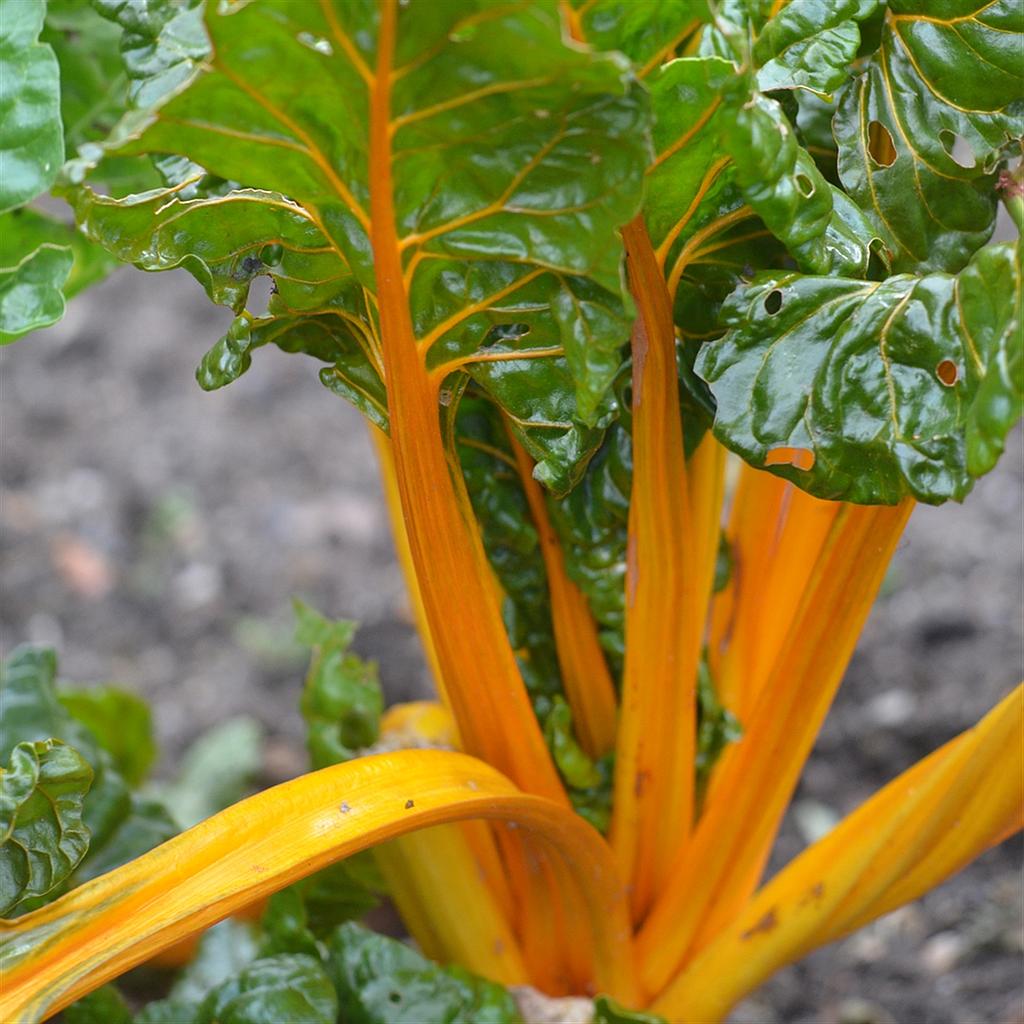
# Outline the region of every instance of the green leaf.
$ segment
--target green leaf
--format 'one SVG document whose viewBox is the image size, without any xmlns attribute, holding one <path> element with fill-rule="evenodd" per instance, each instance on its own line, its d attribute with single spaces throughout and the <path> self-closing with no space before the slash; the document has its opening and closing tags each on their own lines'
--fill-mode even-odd
<svg viewBox="0 0 1024 1024">
<path fill-rule="evenodd" d="M 571 710 L 563 698 L 559 696 L 553 700 L 553 705 L 544 722 L 544 733 L 546 742 L 551 750 L 560 773 L 571 786 L 578 789 L 588 789 L 600 785 L 601 777 L 592 759 L 586 755 L 576 740 L 573 731 Z"/>
<path fill-rule="evenodd" d="M 958 277 L 938 273 L 919 277 L 900 275 L 875 284 L 833 278 L 764 274 L 732 297 L 723 316 L 730 332 L 702 350 L 697 367 L 717 399 L 716 437 L 756 466 L 766 466 L 819 497 L 865 503 L 893 503 L 908 495 L 931 504 L 966 496 L 976 476 L 994 465 L 1007 431 L 1023 411 L 1020 246 L 1006 243 L 984 248 Z M 771 464 L 791 458 L 791 449 L 803 453 L 795 465 Z"/>
<path fill-rule="evenodd" d="M 656 3 L 637 3 L 632 0 L 572 0 L 571 6 L 579 12 L 584 37 L 589 45 L 603 51 L 616 50 L 625 54 L 641 73 L 670 58 L 686 39 L 698 32 L 709 15 L 708 5 L 700 0 L 660 0 Z"/>
<path fill-rule="evenodd" d="M 207 996 L 198 1013 L 198 1024 L 280 1024 L 286 1020 L 289 1024 L 336 1024 L 338 1011 L 338 1000 L 329 977 L 316 959 L 306 955 L 282 954 L 253 961 L 236 976 L 222 983 Z"/>
<path fill-rule="evenodd" d="M 0 345 L 16 340 L 30 331 L 51 325 L 63 316 L 66 300 L 106 275 L 115 262 L 104 251 L 71 226 L 34 209 L 23 208 L 0 215 Z"/>
<path fill-rule="evenodd" d="M 386 887 L 370 850 L 349 857 L 309 877 L 297 886 L 302 895 L 309 929 L 317 939 L 324 939 L 339 923 L 360 918 L 380 903 L 380 896 Z"/>
<path fill-rule="evenodd" d="M 887 13 L 879 47 L 862 74 L 843 90 L 833 127 L 839 147 L 839 174 L 850 195 L 866 211 L 891 254 L 893 268 L 900 272 L 959 271 L 991 234 L 996 211 L 996 183 L 1002 148 L 1024 133 L 1024 69 L 1020 57 L 1024 41 L 1024 10 L 1016 0 L 999 0 L 979 6 L 971 0 L 950 0 L 937 8 L 930 0 L 894 0 Z M 953 157 L 957 136 L 963 140 L 971 156 L 966 167 Z"/>
<path fill-rule="evenodd" d="M 105 985 L 73 1003 L 62 1012 L 61 1019 L 64 1024 L 132 1024 L 132 1015 L 120 993 L 111 985 Z"/>
<path fill-rule="evenodd" d="M 145 0 L 141 3 L 130 0 L 91 0 L 92 5 L 99 14 L 122 29 L 120 50 L 130 86 L 131 103 L 137 107 L 149 107 L 180 86 L 191 76 L 199 62 L 209 54 L 209 42 L 203 29 L 201 0 Z"/>
<path fill-rule="evenodd" d="M 872 16 L 879 7 L 879 0 L 802 0 L 786 5 L 764 25 L 753 48 L 758 87 L 765 92 L 778 89 L 805 89 L 826 98 L 848 78 L 850 66 L 857 54 L 861 40 L 858 23 Z"/>
<path fill-rule="evenodd" d="M 593 1024 L 666 1024 L 665 1019 L 656 1015 L 640 1011 L 626 1009 L 607 995 L 599 995 L 594 1002 L 594 1015 Z"/>
<path fill-rule="evenodd" d="M 60 69 L 60 105 L 66 153 L 71 154 L 82 144 L 104 140 L 128 106 L 128 83 L 119 52 L 120 31 L 99 15 L 86 0 L 47 0 L 45 25 L 40 39 L 54 50 Z"/>
<path fill-rule="evenodd" d="M 262 932 L 260 947 L 260 956 L 265 957 L 283 953 L 319 954 L 316 937 L 309 927 L 308 917 L 300 888 L 296 886 L 291 886 L 271 895 L 260 921 Z"/>
<path fill-rule="evenodd" d="M 24 204 L 47 190 L 54 181 L 64 159 L 63 137 L 60 112 L 60 83 L 58 63 L 51 47 L 38 41 L 46 11 L 46 0 L 0 0 L 0 213 Z"/>
<path fill-rule="evenodd" d="M 58 740 L 18 743 L 11 752 L 9 767 L 0 770 L 0 915 L 9 916 L 24 899 L 46 895 L 68 877 L 85 855 L 89 845 L 89 832 L 82 821 L 83 800 L 93 780 L 93 771 L 77 751 Z"/>
<path fill-rule="evenodd" d="M 172 783 L 162 783 L 151 787 L 182 829 L 186 829 L 241 799 L 261 766 L 263 730 L 257 721 L 247 716 L 237 716 L 205 732 L 185 751 L 177 777 Z"/>
<path fill-rule="evenodd" d="M 312 655 L 301 702 L 301 710 L 307 724 L 307 743 L 313 767 L 317 769 L 350 759 L 359 748 L 370 746 L 378 739 L 383 699 L 375 663 L 365 661 L 347 651 L 355 630 L 354 622 L 328 620 L 306 604 L 295 600 L 297 622 L 296 640 L 312 646 Z"/>
<path fill-rule="evenodd" d="M 642 129 L 645 102 L 621 60 L 564 45 L 556 4 L 544 0 L 512 7 L 461 1 L 400 7 L 390 116 L 397 232 L 403 248 L 413 329 L 427 351 L 428 368 L 441 374 L 463 368 L 510 411 L 546 482 L 564 491 L 575 480 L 615 411 L 607 396 L 631 318 L 622 296 L 618 227 L 636 212 L 646 151 Z M 291 212 L 324 240 L 313 277 L 278 266 L 261 267 L 278 289 L 268 312 L 219 346 L 200 373 L 208 386 L 226 382 L 246 367 L 252 348 L 271 342 L 330 361 L 323 379 L 383 421 L 373 275 L 367 226 L 368 79 L 374 75 L 377 7 L 346 4 L 302 5 L 270 0 L 258 5 L 209 5 L 205 21 L 214 49 L 186 88 L 171 93 L 142 132 L 119 151 L 126 154 L 179 154 L 221 178 L 250 186 L 250 199 L 276 205 L 289 196 Z M 150 227 L 154 235 L 174 216 L 174 253 L 163 262 L 199 268 L 223 237 L 223 203 L 217 198 L 187 210 L 168 192 L 138 211 L 137 261 L 156 270 L 163 247 L 148 237 L 145 222 L 154 205 L 173 203 Z M 86 220 L 91 233 L 114 250 L 126 234 L 97 215 Z M 221 298 L 240 311 L 252 270 Z M 273 244 L 276 236 L 233 222 L 251 244 Z M 328 109 L 345 109 L 344 118 L 323 118 Z"/>
<path fill-rule="evenodd" d="M 134 1017 L 134 1024 L 199 1024 L 199 1004 L 170 999 L 165 999 L 149 1003 Z"/>
<path fill-rule="evenodd" d="M 338 994 L 342 1019 L 348 1024 L 420 1024 L 424 1021 L 443 1021 L 447 1024 L 522 1024 L 511 996 L 503 987 L 456 968 L 440 968 L 406 946 L 350 923 L 340 926 L 330 938 L 327 968 Z"/>
<path fill-rule="evenodd" d="M 109 686 L 97 686 L 88 688 L 64 689 L 58 694 L 60 702 L 76 720 L 86 726 L 111 757 L 115 768 L 130 785 L 137 786 L 144 780 L 154 760 L 156 753 L 150 709 L 143 699 L 132 693 Z"/>
<path fill-rule="evenodd" d="M 34 330 L 51 325 L 62 318 L 65 308 L 65 300 L 62 288 L 71 271 L 73 260 L 70 248 L 45 244 L 31 252 L 13 266 L 0 268 L 0 344 L 7 344 Z"/>
<path fill-rule="evenodd" d="M 84 800 L 84 821 L 91 835 L 88 853 L 65 884 L 51 892 L 52 899 L 67 887 L 97 876 L 152 848 L 176 834 L 177 828 L 162 805 L 132 792 L 114 764 L 114 760 L 87 725 L 75 718 L 61 702 L 55 684 L 57 665 L 55 654 L 50 649 L 25 646 L 17 649 L 0 666 L 0 705 L 5 710 L 0 719 L 0 758 L 7 759 L 17 742 L 59 738 L 79 752 L 94 772 L 94 780 Z"/>
</svg>

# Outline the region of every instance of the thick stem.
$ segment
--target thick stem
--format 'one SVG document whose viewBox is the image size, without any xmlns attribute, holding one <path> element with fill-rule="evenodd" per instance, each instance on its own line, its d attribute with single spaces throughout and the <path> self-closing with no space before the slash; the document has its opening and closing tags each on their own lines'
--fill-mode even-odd
<svg viewBox="0 0 1024 1024">
<path fill-rule="evenodd" d="M 754 890 L 783 813 L 854 648 L 913 504 L 909 499 L 896 507 L 843 506 L 814 569 L 797 614 L 740 741 L 727 749 L 711 780 L 704 811 L 690 846 L 684 850 L 668 884 L 639 935 L 640 957 L 647 991 L 659 992 L 689 957 L 728 923 Z"/>
<path fill-rule="evenodd" d="M 704 617 L 700 602 L 699 559 L 693 542 L 677 378 L 674 326 L 668 292 L 643 222 L 639 217 L 623 229 L 629 281 L 638 313 L 633 332 L 633 482 L 629 512 L 626 589 L 625 656 L 615 776 L 611 842 L 623 874 L 631 880 L 634 920 L 641 920 L 665 881 L 678 850 L 687 842 L 692 824 L 694 792 L 696 679 Z"/>
<path fill-rule="evenodd" d="M 636 1000 L 630 932 L 623 890 L 606 844 L 592 828 L 575 815 L 545 799 L 520 793 L 509 781 L 481 761 L 453 752 L 417 749 L 362 758 L 315 772 L 262 792 L 231 807 L 142 856 L 24 917 L 1 923 L 0 947 L 5 965 L 0 1020 L 21 1023 L 43 1019 L 190 934 L 200 931 L 243 907 L 360 850 L 424 827 L 477 817 L 517 823 L 523 836 L 548 844 L 561 889 L 579 888 L 584 903 L 594 984 L 630 1004 Z"/>
</svg>

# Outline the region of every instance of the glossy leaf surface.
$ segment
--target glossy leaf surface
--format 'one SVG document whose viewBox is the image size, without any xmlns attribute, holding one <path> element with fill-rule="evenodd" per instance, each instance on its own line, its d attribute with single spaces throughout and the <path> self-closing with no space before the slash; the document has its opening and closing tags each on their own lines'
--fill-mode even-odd
<svg viewBox="0 0 1024 1024">
<path fill-rule="evenodd" d="M 765 276 L 732 297 L 723 316 L 730 333 L 704 350 L 697 366 L 718 400 L 715 435 L 753 464 L 768 467 L 820 497 L 866 503 L 894 503 L 907 494 L 932 504 L 965 497 L 976 475 L 991 467 L 1002 447 L 1005 433 L 1021 413 L 1021 329 L 1021 283 L 1019 247 L 1005 243 L 983 249 L 960 275 L 894 276 L 879 284 L 795 275 Z"/>
<path fill-rule="evenodd" d="M 48 189 L 56 177 L 64 158 L 63 134 L 60 112 L 60 87 L 58 63 L 51 47 L 39 41 L 46 10 L 45 0 L 0 0 L 0 213 L 21 205 Z"/>
<path fill-rule="evenodd" d="M 353 923 L 340 926 L 328 941 L 328 970 L 337 989 L 343 1018 L 351 1024 L 414 1024 L 424 1020 L 443 1021 L 447 1024 L 520 1024 L 521 1019 L 512 998 L 504 987 L 474 976 L 458 968 L 441 968 L 402 943 L 371 932 Z"/>
<path fill-rule="evenodd" d="M 0 915 L 10 915 L 24 899 L 46 895 L 68 877 L 85 855 L 89 842 L 89 833 L 82 820 L 83 801 L 93 778 L 92 769 L 77 751 L 58 740 L 19 743 L 11 752 L 9 766 L 0 770 Z"/>
<path fill-rule="evenodd" d="M 582 434 L 573 421 L 600 422 L 612 413 L 604 398 L 629 326 L 620 291 L 616 228 L 635 207 L 644 147 L 635 130 L 643 102 L 624 82 L 621 64 L 564 47 L 554 6 L 541 3 L 510 9 L 466 4 L 402 11 L 392 122 L 397 234 L 403 254 L 413 326 L 432 370 L 473 364 L 471 372 L 512 414 L 517 429 L 553 484 L 564 490 L 600 437 Z M 367 85 L 377 14 L 361 7 L 272 4 L 207 14 L 214 50 L 211 67 L 161 107 L 153 123 L 124 152 L 178 152 L 228 180 L 289 196 L 323 253 L 312 273 L 292 256 L 293 241 L 239 222 L 235 231 L 248 235 L 250 266 L 216 298 L 240 310 L 253 274 L 267 273 L 279 288 L 267 317 L 236 330 L 235 351 L 218 377 L 217 357 L 203 367 L 209 386 L 225 382 L 247 366 L 249 349 L 270 341 L 340 363 L 339 350 L 358 364 L 342 391 L 373 391 L 382 424 L 375 319 L 365 291 L 374 289 L 367 242 Z M 147 231 L 145 220 L 170 194 L 137 211 L 134 248 L 149 269 L 202 259 L 221 231 L 220 211 L 204 205 L 183 221 L 172 207 Z M 105 226 L 98 215 L 86 223 L 97 238 L 131 258 L 121 243 L 124 229 Z M 173 216 L 175 255 L 156 260 L 146 254 L 163 250 L 152 234 Z M 255 264 L 259 243 L 284 246 L 282 267 Z M 350 116 L 326 122 L 317 113 L 340 103 Z M 511 51 L 497 42 L 505 35 L 519 40 Z"/>
<path fill-rule="evenodd" d="M 1024 11 L 1015 0 L 996 0 L 979 6 L 971 0 L 952 0 L 937 7 L 926 0 L 895 0 L 889 5 L 878 49 L 863 72 L 843 90 L 833 127 L 839 146 L 839 175 L 852 198 L 867 212 L 890 253 L 896 272 L 959 271 L 991 234 L 996 210 L 995 186 L 1001 150 L 1024 133 L 1024 70 L 1020 57 L 1024 41 Z"/>
</svg>

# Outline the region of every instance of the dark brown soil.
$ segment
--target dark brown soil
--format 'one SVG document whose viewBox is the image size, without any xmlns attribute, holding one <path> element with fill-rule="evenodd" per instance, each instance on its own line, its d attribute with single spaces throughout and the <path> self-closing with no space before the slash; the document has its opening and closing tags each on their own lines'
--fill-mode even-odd
<svg viewBox="0 0 1024 1024">
<path fill-rule="evenodd" d="M 55 644 L 68 679 L 114 679 L 152 700 L 167 771 L 184 746 L 209 725 L 243 712 L 266 727 L 266 781 L 277 781 L 304 767 L 297 702 L 303 661 L 289 640 L 291 594 L 304 595 L 330 614 L 360 619 L 359 652 L 377 658 L 391 699 L 423 693 L 427 680 L 391 548 L 368 438 L 356 412 L 318 385 L 311 363 L 275 352 L 259 353 L 252 373 L 219 395 L 204 395 L 192 381 L 193 366 L 228 321 L 182 272 L 154 276 L 126 270 L 75 303 L 63 324 L 3 351 L 0 576 L 3 650 L 25 640 Z M 776 860 L 782 864 L 819 831 L 913 761 L 972 723 L 1022 676 L 1023 464 L 1019 432 L 1002 464 L 962 507 L 917 510 L 787 820 Z M 761 1024 L 1014 1024 L 1024 1020 L 1021 851 L 1019 840 L 997 849 L 927 898 L 785 971 L 736 1011 L 733 1021 Z"/>
</svg>

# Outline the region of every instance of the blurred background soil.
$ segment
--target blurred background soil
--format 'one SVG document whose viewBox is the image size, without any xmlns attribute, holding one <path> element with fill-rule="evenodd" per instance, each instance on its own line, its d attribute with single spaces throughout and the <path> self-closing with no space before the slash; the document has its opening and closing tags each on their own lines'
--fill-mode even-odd
<svg viewBox="0 0 1024 1024">
<path fill-rule="evenodd" d="M 330 615 L 360 620 L 357 652 L 377 660 L 390 699 L 409 699 L 429 687 L 391 545 L 369 440 L 359 414 L 319 385 L 309 360 L 261 350 L 250 373 L 220 394 L 203 394 L 192 379 L 195 363 L 229 322 L 182 271 L 152 276 L 126 269 L 73 303 L 64 322 L 0 353 L 0 643 L 5 653 L 24 640 L 58 647 L 63 677 L 76 681 L 116 681 L 152 702 L 166 773 L 185 746 L 208 727 L 242 713 L 256 718 L 265 728 L 263 783 L 276 782 L 305 770 L 298 704 L 305 660 L 291 640 L 290 597 L 299 594 Z M 964 506 L 917 509 L 787 818 L 773 870 L 902 769 L 977 720 L 1023 673 L 1024 457 L 1019 430 L 998 470 L 979 484 Z M 734 1024 L 1024 1024 L 1021 847 L 1019 838 L 995 850 L 925 899 L 784 971 L 735 1012 Z"/>
</svg>

